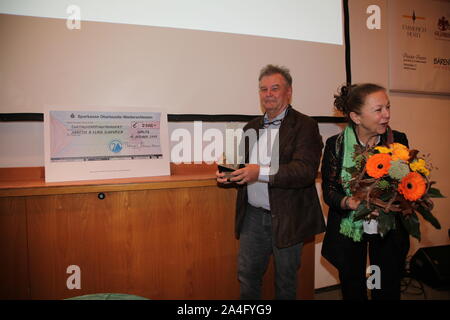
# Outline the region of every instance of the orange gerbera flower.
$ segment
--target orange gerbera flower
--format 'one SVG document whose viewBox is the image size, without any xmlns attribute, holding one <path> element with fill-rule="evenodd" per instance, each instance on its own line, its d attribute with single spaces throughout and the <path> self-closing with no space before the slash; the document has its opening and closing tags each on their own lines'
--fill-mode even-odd
<svg viewBox="0 0 450 320">
<path fill-rule="evenodd" d="M 399 143 L 394 143 L 390 145 L 390 146 L 392 150 L 392 160 L 401 160 L 408 161 L 409 157 L 409 151 L 407 147 Z"/>
<path fill-rule="evenodd" d="M 384 175 L 388 174 L 388 171 L 391 165 L 390 163 L 392 159 L 392 158 L 389 154 L 383 153 L 378 153 L 380 154 L 375 154 L 370 157 L 367 161 L 366 166 L 366 170 L 369 176 L 373 177 L 374 178 L 379 178 L 383 176 Z"/>
<path fill-rule="evenodd" d="M 426 188 L 426 184 L 424 179 L 419 173 L 415 172 L 411 172 L 402 179 L 398 187 L 399 192 L 404 195 L 405 199 L 412 201 L 416 201 L 416 200 L 420 199 L 425 192 Z"/>
</svg>

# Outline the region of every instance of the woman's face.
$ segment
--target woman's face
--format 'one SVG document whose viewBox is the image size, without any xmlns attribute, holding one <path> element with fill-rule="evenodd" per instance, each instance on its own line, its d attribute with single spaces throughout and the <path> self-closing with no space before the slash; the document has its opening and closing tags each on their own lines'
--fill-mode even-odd
<svg viewBox="0 0 450 320">
<path fill-rule="evenodd" d="M 351 112 L 350 116 L 354 123 L 357 125 L 359 134 L 365 137 L 373 136 L 385 133 L 390 119 L 390 104 L 389 99 L 385 91 L 377 91 L 367 96 L 364 104 L 361 108 L 360 113 Z"/>
</svg>

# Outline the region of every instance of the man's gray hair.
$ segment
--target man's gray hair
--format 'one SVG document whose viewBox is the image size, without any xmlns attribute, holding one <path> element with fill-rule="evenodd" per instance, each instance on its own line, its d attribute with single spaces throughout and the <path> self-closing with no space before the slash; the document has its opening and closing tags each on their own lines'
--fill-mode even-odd
<svg viewBox="0 0 450 320">
<path fill-rule="evenodd" d="M 292 77 L 291 77 L 289 69 L 283 66 L 280 66 L 269 64 L 262 69 L 259 76 L 258 81 L 260 81 L 263 77 L 268 76 L 275 74 L 281 74 L 286 81 L 289 87 L 293 86 L 292 85 Z"/>
</svg>

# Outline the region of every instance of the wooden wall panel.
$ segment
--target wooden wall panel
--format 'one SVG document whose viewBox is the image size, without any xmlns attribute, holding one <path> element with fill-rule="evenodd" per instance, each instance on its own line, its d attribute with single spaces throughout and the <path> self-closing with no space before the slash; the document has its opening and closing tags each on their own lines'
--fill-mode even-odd
<svg viewBox="0 0 450 320">
<path fill-rule="evenodd" d="M 30 271 L 32 298 L 51 299 L 90 293 L 107 292 L 131 293 L 154 299 L 225 299 L 238 297 L 238 284 L 236 278 L 236 255 L 238 242 L 234 239 L 234 190 L 224 190 L 213 187 L 107 193 L 105 200 L 99 200 L 96 194 L 63 195 L 31 197 L 26 202 L 35 210 L 29 215 Z M 67 290 L 66 285 L 66 268 L 73 264 L 81 267 L 81 290 Z"/>
<path fill-rule="evenodd" d="M 30 299 L 29 286 L 27 251 L 26 216 L 26 209 L 24 197 L 18 197 L 14 198 L 0 198 L 0 299 Z"/>
<path fill-rule="evenodd" d="M 105 192 L 106 198 L 100 201 L 96 192 L 73 194 L 58 194 L 0 197 L 0 239 L 2 244 L 0 256 L 5 263 L 0 264 L 0 297 L 15 299 L 60 299 L 92 293 L 129 293 L 153 299 L 239 299 L 239 284 L 237 278 L 237 255 L 239 243 L 234 237 L 234 223 L 236 190 L 208 186 Z M 302 257 L 302 267 L 299 272 L 299 298 L 312 300 L 314 289 L 314 241 L 305 244 Z M 78 265 L 81 270 L 81 289 L 68 290 L 66 282 L 71 275 L 65 272 L 70 265 Z M 273 269 L 272 263 L 264 277 L 263 299 L 274 298 Z"/>
</svg>

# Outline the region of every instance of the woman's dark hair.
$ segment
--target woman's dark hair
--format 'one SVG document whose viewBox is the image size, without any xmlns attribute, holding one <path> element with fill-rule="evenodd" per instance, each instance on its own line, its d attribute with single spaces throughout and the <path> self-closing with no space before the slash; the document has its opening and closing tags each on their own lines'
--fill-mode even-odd
<svg viewBox="0 0 450 320">
<path fill-rule="evenodd" d="M 386 89 L 380 85 L 369 83 L 365 83 L 363 84 L 347 84 L 340 87 L 337 94 L 334 95 L 334 105 L 336 109 L 340 111 L 350 120 L 349 114 L 352 112 L 359 114 L 367 96 L 373 93 L 380 91 L 385 91 Z"/>
</svg>

